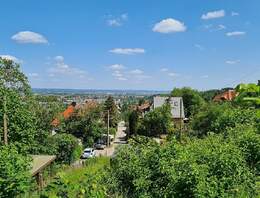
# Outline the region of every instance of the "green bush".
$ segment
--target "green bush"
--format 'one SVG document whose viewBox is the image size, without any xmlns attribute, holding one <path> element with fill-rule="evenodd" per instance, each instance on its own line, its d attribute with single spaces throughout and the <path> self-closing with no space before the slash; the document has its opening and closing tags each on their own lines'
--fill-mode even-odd
<svg viewBox="0 0 260 198">
<path fill-rule="evenodd" d="M 81 151 L 81 147 L 79 145 L 78 139 L 73 136 L 74 135 L 66 134 L 56 134 L 56 135 L 49 137 L 48 143 L 49 149 L 48 154 L 52 154 L 56 155 L 56 162 L 60 163 L 69 164 L 70 164 L 76 160 L 79 159 Z"/>
<path fill-rule="evenodd" d="M 252 126 L 250 126 L 238 125 L 237 127 L 229 130 L 230 141 L 233 141 L 240 148 L 249 167 L 258 175 L 260 174 L 260 134 L 258 134 L 256 129 Z"/>
<path fill-rule="evenodd" d="M 242 153 L 235 143 L 231 142 L 225 142 L 221 136 L 211 136 L 205 139 L 199 139 L 191 140 L 185 144 L 181 144 L 174 140 L 162 147 L 152 141 L 143 140 L 147 143 L 140 144 L 140 139 L 138 142 L 122 148 L 118 152 L 116 156 L 111 163 L 111 176 L 117 185 L 114 186 L 114 191 L 118 190 L 126 194 L 127 197 L 240 197 L 251 197 L 255 196 L 255 185 L 254 176 L 249 169 Z"/>
<path fill-rule="evenodd" d="M 100 198 L 107 197 L 107 188 L 103 181 L 105 177 L 105 170 L 104 172 L 105 167 L 109 165 L 109 158 L 97 158 L 95 159 L 90 159 L 86 165 L 81 168 L 73 169 L 66 170 L 59 173 L 56 177 L 44 190 L 41 195 L 42 198 L 46 197 L 82 197 L 91 198 L 95 197 Z"/>
<path fill-rule="evenodd" d="M 1 146 L 0 149 L 0 197 L 2 198 L 6 198 L 15 197 L 24 193 L 28 190 L 29 190 L 31 176 L 29 172 L 31 163 L 31 159 L 29 157 L 19 154 L 17 150 L 14 146 Z"/>
<path fill-rule="evenodd" d="M 229 104 L 211 104 L 201 109 L 201 111 L 192 118 L 191 127 L 193 130 L 193 132 L 196 136 L 201 137 L 206 135 L 210 132 L 219 133 L 226 133 L 228 129 L 237 127 L 236 126 L 236 125 L 241 124 L 248 126 L 253 126 L 257 125 L 257 119 L 258 121 L 257 115 L 255 111 L 250 109 L 246 109 L 236 108 Z"/>
</svg>

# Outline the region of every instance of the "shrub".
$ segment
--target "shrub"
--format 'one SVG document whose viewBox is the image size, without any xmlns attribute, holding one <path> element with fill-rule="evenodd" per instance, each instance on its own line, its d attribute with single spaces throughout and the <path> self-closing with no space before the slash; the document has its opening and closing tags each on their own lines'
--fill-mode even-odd
<svg viewBox="0 0 260 198">
<path fill-rule="evenodd" d="M 193 117 L 191 125 L 195 133 L 198 137 L 201 137 L 206 135 L 210 132 L 219 133 L 226 133 L 229 128 L 235 128 L 237 124 L 242 124 L 248 126 L 256 125 L 258 119 L 255 111 L 253 110 L 247 109 L 235 108 L 229 104 L 210 104 Z"/>
<path fill-rule="evenodd" d="M 55 154 L 56 156 L 56 161 L 59 163 L 71 164 L 71 163 L 79 158 L 81 151 L 81 149 L 79 145 L 78 139 L 73 136 L 74 135 L 66 134 L 57 134 L 49 138 L 48 145 L 50 149 L 49 148 L 48 154 Z"/>
<path fill-rule="evenodd" d="M 128 197 L 238 197 L 243 195 L 245 197 L 251 197 L 255 195 L 255 182 L 252 174 L 246 164 L 243 154 L 234 142 L 225 142 L 221 136 L 211 136 L 205 139 L 199 139 L 191 140 L 183 145 L 174 140 L 162 147 L 154 142 L 150 141 L 142 144 L 138 143 L 131 144 L 119 150 L 116 156 L 111 163 L 111 175 L 117 185 L 114 189 L 120 190 Z"/>
<path fill-rule="evenodd" d="M 45 188 L 41 195 L 42 198 L 46 197 L 84 197 L 88 198 L 97 197 L 104 198 L 102 197 L 107 197 L 107 188 L 105 184 L 104 186 L 103 180 L 105 172 L 104 171 L 105 167 L 109 164 L 109 158 L 97 158 L 95 159 L 90 159 L 86 166 L 80 168 L 74 169 L 70 169 L 65 171 L 59 172 L 55 179 Z"/>
<path fill-rule="evenodd" d="M 13 146 L 1 146 L 0 149 L 0 197 L 7 198 L 11 197 L 15 197 L 25 192 L 29 189 L 30 185 L 30 180 L 31 176 L 29 172 L 31 159 L 30 158 L 25 156 L 18 153 L 17 149 Z"/>
</svg>

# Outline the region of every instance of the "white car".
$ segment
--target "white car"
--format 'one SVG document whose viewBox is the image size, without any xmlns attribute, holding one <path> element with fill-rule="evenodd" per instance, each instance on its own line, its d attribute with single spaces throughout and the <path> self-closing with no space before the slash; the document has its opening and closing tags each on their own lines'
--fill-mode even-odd
<svg viewBox="0 0 260 198">
<path fill-rule="evenodd" d="M 81 157 L 83 159 L 87 159 L 95 157 L 95 150 L 92 148 L 87 148 L 85 149 L 84 150 L 84 151 Z"/>
</svg>

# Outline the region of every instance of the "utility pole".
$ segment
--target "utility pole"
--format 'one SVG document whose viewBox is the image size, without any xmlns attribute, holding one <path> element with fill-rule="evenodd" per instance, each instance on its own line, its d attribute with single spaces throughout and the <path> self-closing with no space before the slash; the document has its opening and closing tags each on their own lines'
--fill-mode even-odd
<svg viewBox="0 0 260 198">
<path fill-rule="evenodd" d="M 107 123 L 107 147 L 109 147 L 109 141 L 110 143 L 109 139 L 110 141 L 109 135 L 109 131 L 110 125 L 109 127 L 110 123 L 110 119 L 109 115 L 110 117 L 109 113 L 109 109 L 108 111 L 107 114 L 108 112 Z"/>
<path fill-rule="evenodd" d="M 182 134 L 181 135 L 182 131 L 182 120 L 183 122 L 182 117 L 182 98 L 180 98 L 180 142 L 181 140 L 181 136 Z"/>
<path fill-rule="evenodd" d="M 7 135 L 8 131 L 7 124 L 7 113 L 6 115 L 7 110 L 6 97 L 4 94 L 3 101 L 3 109 L 4 113 L 3 118 L 4 132 L 4 144 L 7 145 L 8 143 L 8 139 Z"/>
</svg>

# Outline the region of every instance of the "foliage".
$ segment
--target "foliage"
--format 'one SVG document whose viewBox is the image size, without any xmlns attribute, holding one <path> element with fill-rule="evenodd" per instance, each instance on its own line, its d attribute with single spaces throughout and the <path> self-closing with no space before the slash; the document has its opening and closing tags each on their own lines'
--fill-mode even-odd
<svg viewBox="0 0 260 198">
<path fill-rule="evenodd" d="M 60 172 L 57 176 L 45 189 L 41 196 L 42 197 L 58 197 L 56 198 L 63 197 L 85 197 L 89 198 L 96 197 L 107 197 L 107 187 L 104 185 L 103 180 L 105 172 L 104 171 L 105 167 L 109 165 L 109 158 L 97 158 L 88 160 L 86 166 L 76 169 L 71 169 Z"/>
<path fill-rule="evenodd" d="M 78 139 L 73 136 L 74 135 L 66 134 L 57 134 L 48 138 L 48 154 L 51 154 L 56 155 L 56 162 L 61 163 L 70 164 L 76 160 L 79 159 L 81 153 L 81 149 L 79 148 L 79 144 Z"/>
<path fill-rule="evenodd" d="M 0 197 L 4 198 L 15 197 L 25 192 L 29 189 L 30 185 L 30 177 L 31 177 L 29 172 L 31 159 L 30 158 L 18 153 L 17 149 L 12 145 L 8 146 L 1 146 L 0 149 Z"/>
<path fill-rule="evenodd" d="M 260 85 L 257 85 L 252 83 L 250 84 L 239 84 L 236 88 L 236 90 L 239 94 L 235 101 L 240 104 L 247 106 L 254 106 L 258 108 L 260 107 Z"/>
<path fill-rule="evenodd" d="M 105 102 L 104 105 L 104 115 L 105 113 L 104 120 L 106 124 L 108 119 L 108 113 L 107 113 L 109 110 L 109 123 L 110 127 L 116 127 L 118 122 L 119 117 L 118 112 L 117 106 L 116 105 L 112 96 L 109 96 Z"/>
<path fill-rule="evenodd" d="M 220 133 L 224 133 L 226 132 L 228 128 L 233 128 L 238 124 L 243 124 L 248 126 L 252 125 L 256 125 L 258 119 L 255 111 L 250 109 L 242 109 L 237 107 L 233 107 L 233 106 L 227 103 L 225 104 L 210 104 L 201 109 L 201 111 L 193 117 L 191 125 L 197 136 L 200 137 L 207 135 L 209 132 Z"/>
<path fill-rule="evenodd" d="M 6 99 L 7 113 L 6 111 L 7 116 L 8 130 L 8 142 L 14 144 L 18 147 L 20 151 L 27 152 L 31 150 L 35 146 L 34 141 L 35 136 L 37 131 L 36 132 L 35 118 L 28 100 L 23 99 L 16 91 L 12 90 L 6 90 L 5 93 Z M 2 120 L 3 120 L 3 102 L 4 101 L 0 100 L 0 120 Z M 1 121 L 0 124 L 0 130 L 3 131 L 3 122 Z"/>
<path fill-rule="evenodd" d="M 94 142 L 102 136 L 106 131 L 105 124 L 102 118 L 103 115 L 100 106 L 94 106 L 94 107 L 78 110 L 68 119 L 63 122 L 63 127 L 62 125 L 61 131 L 65 131 L 65 132 L 73 135 L 78 138 L 82 139 L 85 146 L 93 146 Z"/>
<path fill-rule="evenodd" d="M 114 190 L 118 189 L 125 193 L 127 197 L 240 197 L 253 197 L 255 190 L 253 175 L 246 165 L 243 155 L 235 144 L 231 142 L 227 142 L 223 141 L 222 137 L 213 136 L 202 140 L 196 139 L 191 141 L 184 145 L 174 141 L 162 147 L 152 141 L 143 144 L 137 143 L 133 143 L 119 150 L 116 156 L 112 161 L 111 166 L 111 172 L 112 178 L 116 181 L 117 185 Z"/>
<path fill-rule="evenodd" d="M 35 97 L 32 103 L 33 108 L 32 113 L 35 117 L 35 125 L 37 133 L 35 135 L 35 144 L 37 144 L 32 152 L 35 154 L 44 153 L 46 153 L 49 148 L 48 147 L 47 142 L 48 138 L 50 135 L 53 128 L 53 126 L 51 126 L 51 122 L 60 114 L 60 112 L 64 111 L 64 106 L 61 102 L 57 101 L 53 101 L 51 98 L 51 101 L 40 99 L 38 98 L 40 97 Z M 45 98 L 43 99 L 47 99 L 49 98 Z"/>
<path fill-rule="evenodd" d="M 216 95 L 221 93 L 223 91 L 216 89 L 212 89 L 214 90 L 201 91 L 200 94 L 203 99 L 208 102 L 211 102 L 212 100 Z"/>
<path fill-rule="evenodd" d="M 176 97 L 182 97 L 185 110 L 185 115 L 186 117 L 190 117 L 191 115 L 196 114 L 199 110 L 205 103 L 204 99 L 201 97 L 199 92 L 188 87 L 183 87 L 185 88 L 176 88 L 172 90 L 171 95 L 171 96 Z"/>
<path fill-rule="evenodd" d="M 138 131 L 138 126 L 139 128 L 138 123 L 140 122 L 139 117 L 140 116 L 138 112 L 139 111 L 134 111 L 136 110 L 130 112 L 128 117 L 129 129 L 129 134 L 127 135 L 136 135 Z"/>
<path fill-rule="evenodd" d="M 258 176 L 260 173 L 260 134 L 258 134 L 257 129 L 252 126 L 238 125 L 236 127 L 229 130 L 228 132 L 230 141 L 232 141 L 239 147 L 242 152 L 247 163 L 251 170 L 253 170 Z"/>
<path fill-rule="evenodd" d="M 169 105 L 164 105 L 161 107 L 159 107 L 150 112 L 146 114 L 145 115 L 143 120 L 142 121 L 138 130 L 138 134 L 142 135 L 151 136 L 157 136 L 163 134 L 168 134 L 172 132 L 173 130 L 173 124 L 171 110 Z"/>
<path fill-rule="evenodd" d="M 1 91 L 12 90 L 13 90 L 22 95 L 27 95 L 31 93 L 31 88 L 28 82 L 28 80 L 26 76 L 20 71 L 20 67 L 19 64 L 14 63 L 12 60 L 2 59 L 0 56 L 0 87 Z"/>
<path fill-rule="evenodd" d="M 30 150 L 33 144 L 34 137 L 36 132 L 34 122 L 35 117 L 31 114 L 30 109 L 30 101 L 31 89 L 28 80 L 24 74 L 20 70 L 20 66 L 12 61 L 10 60 L 0 58 L 0 94 L 1 98 L 0 103 L 0 130 L 3 131 L 3 125 L 4 115 L 8 116 L 7 117 L 7 132 L 8 142 L 16 144 L 19 147 L 20 151 L 26 151 Z"/>
</svg>

